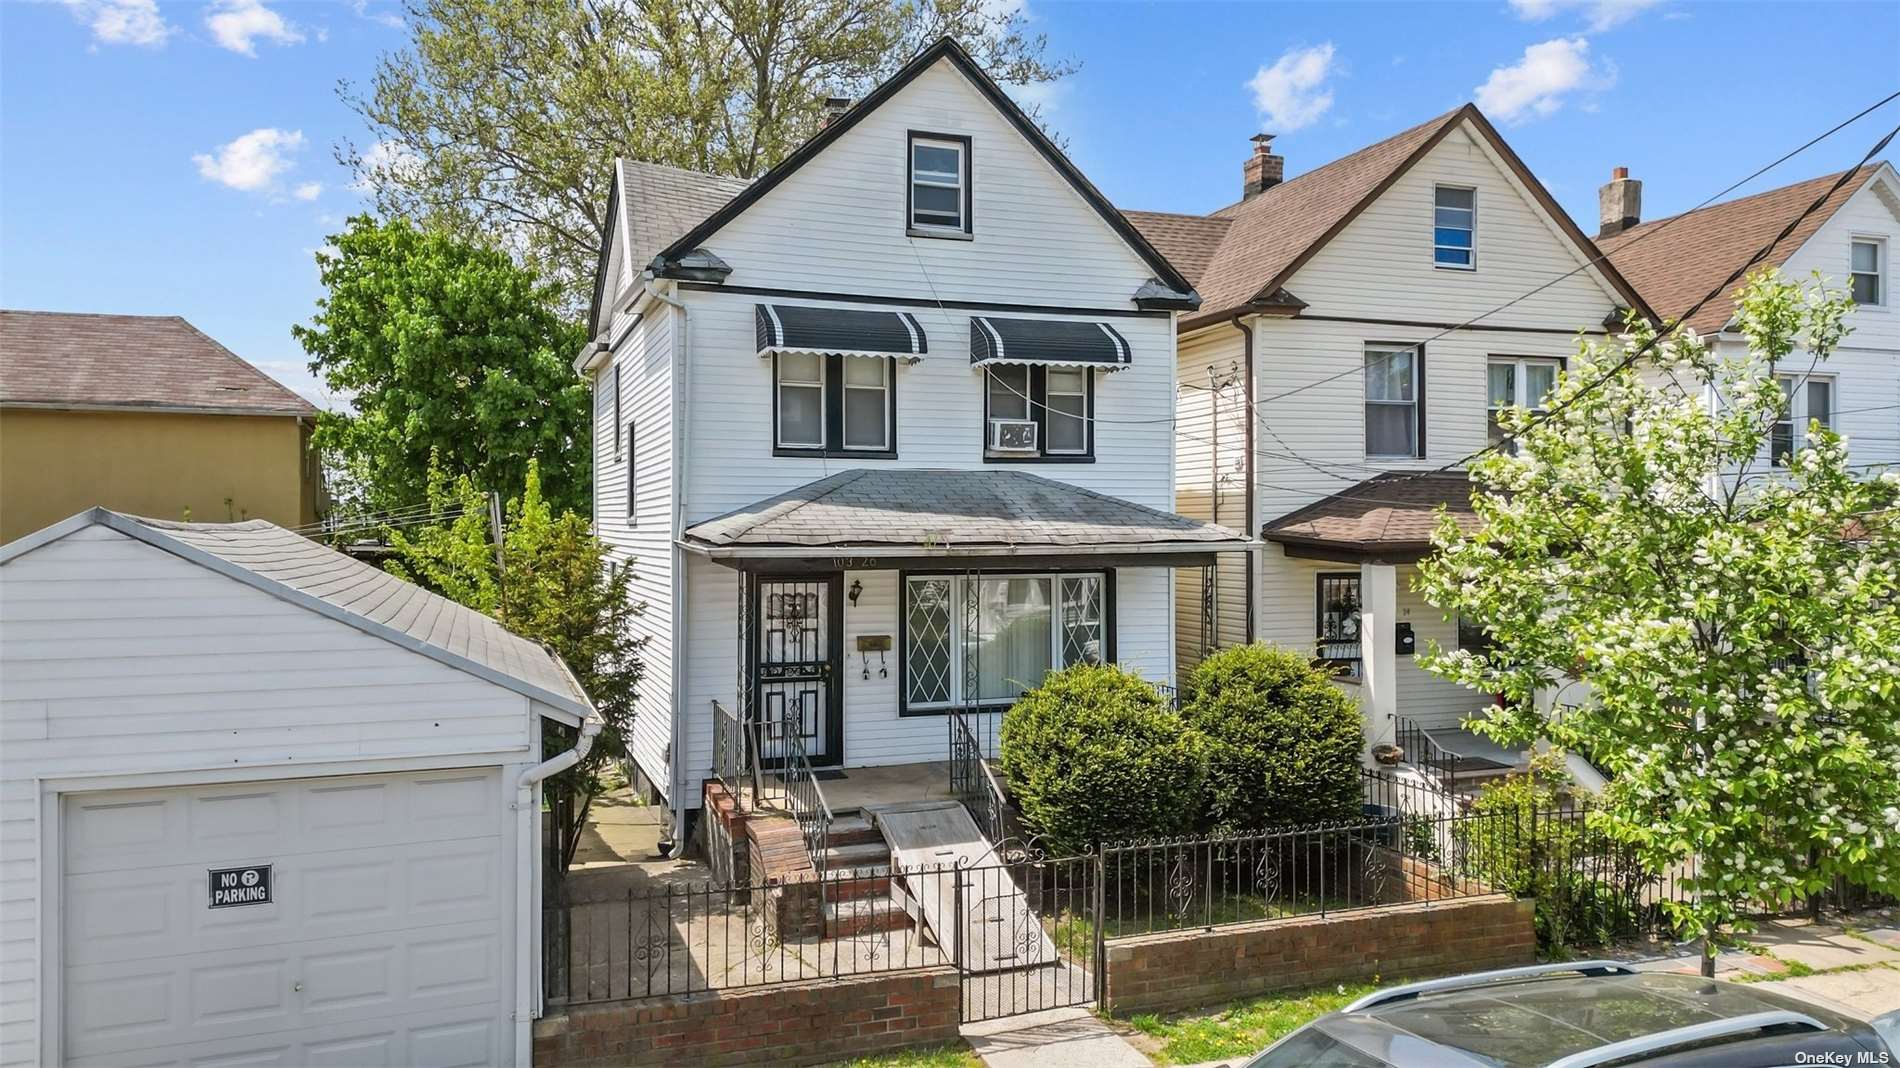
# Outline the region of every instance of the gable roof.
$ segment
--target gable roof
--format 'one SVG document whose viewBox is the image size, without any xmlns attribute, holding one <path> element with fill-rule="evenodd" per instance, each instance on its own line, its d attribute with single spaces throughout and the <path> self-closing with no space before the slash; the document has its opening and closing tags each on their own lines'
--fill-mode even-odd
<svg viewBox="0 0 1900 1068">
<path fill-rule="evenodd" d="M 1190 283 L 1087 178 L 958 43 L 947 35 L 923 50 L 907 64 L 717 210 L 663 248 L 657 258 L 670 265 L 706 242 L 712 235 L 820 153 L 938 61 L 948 60 L 1021 134 L 1167 286 L 1198 304 Z"/>
<path fill-rule="evenodd" d="M 551 649 L 513 633 L 489 616 L 264 520 L 224 524 L 169 522 L 94 508 L 0 548 L 0 565 L 88 526 L 101 525 L 275 596 L 536 700 L 580 721 L 593 714 L 591 703 L 567 667 Z"/>
<path fill-rule="evenodd" d="M 1836 172 L 1764 192 L 1639 225 L 1597 241 L 1616 267 L 1666 314 L 1680 314 L 1730 274 L 1846 172 Z M 1865 165 L 1775 247 L 1763 265 L 1780 267 L 1886 165 L 1878 162 Z M 1731 293 L 1721 293 L 1704 305 L 1687 325 L 1704 334 L 1721 330 L 1735 314 Z"/>
<path fill-rule="evenodd" d="M 617 159 L 610 196 L 607 219 L 597 271 L 596 291 L 588 322 L 591 329 L 597 325 L 601 302 L 607 297 L 608 269 L 615 243 L 624 240 L 636 276 L 663 249 L 750 185 L 748 180 L 641 161 Z"/>
<path fill-rule="evenodd" d="M 1589 260 L 1600 254 L 1474 105 L 1467 104 L 1203 217 L 1199 226 L 1181 221 L 1198 217 L 1135 212 L 1128 215 L 1155 242 L 1188 263 L 1204 263 L 1194 280 L 1204 300 L 1199 311 L 1183 320 L 1184 329 L 1203 324 L 1252 305 L 1284 301 L 1278 294 L 1292 275 L 1453 130 L 1466 121 L 1484 138 L 1539 204 Z M 1597 268 L 1630 306 L 1648 313 L 1638 292 L 1605 262 Z"/>
<path fill-rule="evenodd" d="M 681 540 L 704 551 L 790 547 L 876 547 L 881 552 L 907 548 L 929 554 L 994 552 L 1003 556 L 1027 550 L 1133 548 L 1159 552 L 1171 547 L 1204 551 L 1242 548 L 1245 536 L 1232 530 L 1024 472 L 995 470 L 903 469 L 855 469 L 843 471 L 689 527 Z"/>
<path fill-rule="evenodd" d="M 60 408 L 114 408 L 187 411 L 220 414 L 315 416 L 316 407 L 242 359 L 180 317 L 0 310 L 0 405 Z"/>
</svg>

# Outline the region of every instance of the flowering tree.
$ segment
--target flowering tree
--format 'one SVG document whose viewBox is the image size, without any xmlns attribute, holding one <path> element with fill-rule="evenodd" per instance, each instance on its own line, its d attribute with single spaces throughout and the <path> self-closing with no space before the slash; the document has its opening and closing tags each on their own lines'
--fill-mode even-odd
<svg viewBox="0 0 1900 1068">
<path fill-rule="evenodd" d="M 1647 871 L 1682 875 L 1688 901 L 1665 903 L 1685 935 L 1704 938 L 1703 974 L 1712 974 L 1711 934 L 1724 925 L 1744 930 L 1748 913 L 1810 896 L 1840 877 L 1887 892 L 1900 891 L 1900 486 L 1900 473 L 1857 476 L 1842 438 L 1819 423 L 1807 426 L 1802 448 L 1786 454 L 1789 393 L 1826 361 L 1843 335 L 1847 300 L 1764 273 L 1751 277 L 1737 297 L 1746 354 L 1725 356 L 1685 328 L 1657 340 L 1644 323 L 1606 345 L 1586 343 L 1547 401 L 1548 418 L 1516 408 L 1500 418 L 1515 447 L 1487 454 L 1470 465 L 1480 531 L 1464 535 L 1447 517 L 1434 538 L 1440 552 L 1420 566 L 1419 588 L 1432 603 L 1482 626 L 1495 643 L 1486 651 L 1431 652 L 1422 666 L 1480 692 L 1505 694 L 1473 727 L 1507 745 L 1528 745 L 1539 737 L 1586 756 L 1614 777 L 1592 817 L 1607 835 L 1631 847 Z M 1539 711 L 1536 692 L 1571 679 L 1587 684 L 1581 706 Z"/>
</svg>

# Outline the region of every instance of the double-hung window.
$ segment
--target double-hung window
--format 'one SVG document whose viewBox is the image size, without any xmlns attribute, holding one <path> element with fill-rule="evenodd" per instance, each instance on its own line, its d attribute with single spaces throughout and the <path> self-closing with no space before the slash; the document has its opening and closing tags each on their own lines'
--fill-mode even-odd
<svg viewBox="0 0 1900 1068">
<path fill-rule="evenodd" d="M 984 454 L 988 462 L 1085 461 L 1093 459 L 1093 420 L 1094 372 L 1089 368 L 1000 363 L 986 367 L 985 387 Z M 1026 429 L 1016 424 L 1034 424 Z"/>
<path fill-rule="evenodd" d="M 1771 430 L 1771 456 L 1774 466 L 1785 466 L 1790 462 L 1794 453 L 1806 443 L 1810 422 L 1815 422 L 1825 428 L 1833 429 L 1835 387 L 1832 378 L 1809 376 L 1776 376 L 1786 400 L 1786 414 Z"/>
<path fill-rule="evenodd" d="M 1423 347 L 1367 345 L 1364 355 L 1365 408 L 1365 451 L 1368 458 L 1414 458 L 1424 456 L 1424 430 L 1422 397 L 1423 375 Z"/>
<path fill-rule="evenodd" d="M 1545 401 L 1555 386 L 1557 375 L 1563 364 L 1562 359 L 1548 358 L 1492 357 L 1487 365 L 1487 411 L 1488 443 L 1496 445 L 1505 438 L 1499 423 L 1500 411 L 1510 407 L 1523 407 L 1535 414 L 1546 412 Z M 1506 447 L 1515 452 L 1514 445 Z"/>
<path fill-rule="evenodd" d="M 1080 663 L 1102 663 L 1110 658 L 1108 575 L 1101 572 L 1061 572 L 967 576 L 912 575 L 905 578 L 902 658 L 906 713 L 929 712 L 966 704 L 1007 705 L 1041 682 L 1047 672 Z"/>
<path fill-rule="evenodd" d="M 892 455 L 895 451 L 895 395 L 893 359 L 880 356 L 826 355 L 781 352 L 775 355 L 775 449 L 782 455 Z"/>
<path fill-rule="evenodd" d="M 1886 274 L 1886 242 L 1872 238 L 1856 238 L 1851 241 L 1850 278 L 1851 296 L 1857 305 L 1880 307 L 1886 304 L 1885 272 Z"/>
<path fill-rule="evenodd" d="M 909 140 L 908 229 L 932 236 L 968 234 L 971 230 L 970 143 L 968 138 L 912 133 Z"/>
<path fill-rule="evenodd" d="M 1434 192 L 1433 264 L 1439 267 L 1469 269 L 1475 267 L 1475 189 L 1451 186 L 1436 186 Z"/>
</svg>

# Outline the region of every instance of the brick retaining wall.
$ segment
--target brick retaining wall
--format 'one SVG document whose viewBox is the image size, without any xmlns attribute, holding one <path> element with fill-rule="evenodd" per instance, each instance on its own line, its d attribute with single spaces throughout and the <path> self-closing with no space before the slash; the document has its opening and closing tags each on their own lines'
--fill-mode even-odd
<svg viewBox="0 0 1900 1068">
<path fill-rule="evenodd" d="M 1379 977 L 1391 981 L 1533 963 L 1536 941 L 1532 918 L 1533 902 L 1499 894 L 1454 901 L 1394 905 L 1321 917 L 1307 916 L 1222 927 L 1136 936 L 1107 943 L 1106 1008 L 1118 1014 L 1202 1007 L 1272 991 Z"/>
<path fill-rule="evenodd" d="M 533 1055 L 536 1068 L 602 1068 L 635 1064 L 664 1064 L 669 1066 L 788 1065 L 812 1064 L 914 1045 L 947 1043 L 959 1037 L 960 983 L 954 967 L 909 971 L 579 1006 L 535 1022 Z"/>
</svg>

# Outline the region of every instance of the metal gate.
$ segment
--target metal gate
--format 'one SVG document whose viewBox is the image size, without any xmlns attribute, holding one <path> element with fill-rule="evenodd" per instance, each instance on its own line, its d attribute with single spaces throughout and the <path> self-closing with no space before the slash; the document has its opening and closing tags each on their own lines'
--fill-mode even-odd
<svg viewBox="0 0 1900 1068">
<path fill-rule="evenodd" d="M 839 593 L 840 575 L 814 578 L 758 578 L 755 602 L 757 616 L 752 650 L 755 692 L 751 718 L 763 729 L 758 752 L 766 765 L 784 758 L 786 730 L 795 730 L 812 765 L 838 765 L 842 759 L 842 696 L 839 682 L 842 651 L 842 607 Z"/>
<path fill-rule="evenodd" d="M 944 941 L 960 973 L 963 1022 L 987 1020 L 1061 1007 L 1096 1004 L 1102 996 L 1104 947 L 1102 858 L 1100 854 L 1050 859 L 1019 849 L 1004 849 L 990 862 L 960 869 L 954 887 L 958 931 L 945 933 Z"/>
</svg>

